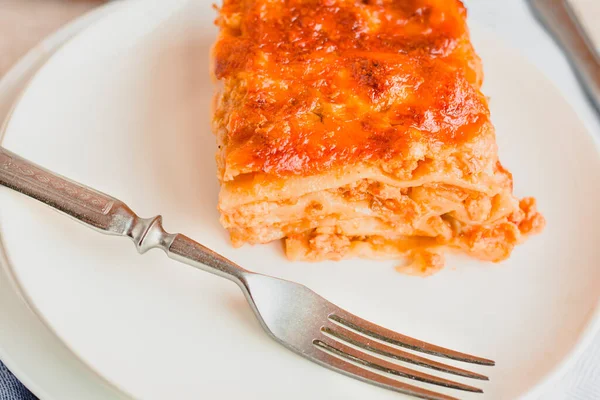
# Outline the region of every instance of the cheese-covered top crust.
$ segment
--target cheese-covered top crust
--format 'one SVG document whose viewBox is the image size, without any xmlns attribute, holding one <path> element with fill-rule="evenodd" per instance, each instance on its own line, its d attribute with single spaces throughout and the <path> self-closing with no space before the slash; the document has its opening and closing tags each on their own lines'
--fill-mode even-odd
<svg viewBox="0 0 600 400">
<path fill-rule="evenodd" d="M 479 90 L 482 78 L 480 62 L 471 45 L 466 24 L 466 11 L 460 0 L 224 0 L 216 22 L 221 31 L 213 50 L 213 74 L 223 85 L 215 104 L 214 124 L 219 142 L 219 167 L 221 180 L 228 181 L 240 174 L 257 172 L 283 177 L 293 175 L 307 176 L 350 165 L 371 164 L 393 172 L 416 167 L 414 161 L 439 158 L 468 149 L 469 173 L 477 173 L 496 161 L 495 141 L 486 99 Z"/>
</svg>

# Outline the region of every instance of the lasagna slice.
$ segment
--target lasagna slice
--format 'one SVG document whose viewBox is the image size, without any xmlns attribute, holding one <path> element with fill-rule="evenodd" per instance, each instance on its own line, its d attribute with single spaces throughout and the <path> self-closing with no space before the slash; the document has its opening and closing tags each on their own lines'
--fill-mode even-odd
<svg viewBox="0 0 600 400">
<path fill-rule="evenodd" d="M 481 92 L 482 66 L 470 42 L 464 5 L 458 0 L 224 0 L 217 22 L 221 32 L 213 49 L 213 74 L 221 84 L 215 98 L 213 125 L 218 144 L 219 208 L 234 245 L 266 243 L 284 238 L 287 256 L 293 260 L 337 260 L 350 257 L 387 258 L 408 258 L 404 272 L 427 274 L 442 268 L 444 249 L 457 249 L 482 260 L 499 261 L 507 258 L 516 244 L 545 226 L 532 197 L 518 201 L 512 194 L 512 175 L 500 164 L 486 97 Z"/>
</svg>

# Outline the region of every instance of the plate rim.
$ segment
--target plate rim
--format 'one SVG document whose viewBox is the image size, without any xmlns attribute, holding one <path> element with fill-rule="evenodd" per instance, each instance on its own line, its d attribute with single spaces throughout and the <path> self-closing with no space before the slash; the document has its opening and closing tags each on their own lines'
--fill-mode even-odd
<svg viewBox="0 0 600 400">
<path fill-rule="evenodd" d="M 64 46 L 88 28 L 105 17 L 123 7 L 123 2 L 111 2 L 92 9 L 75 18 L 48 35 L 32 48 L 19 58 L 0 80 L 0 91 L 16 90 L 11 96 L 11 102 L 5 115 L 0 117 L 0 145 L 4 137 L 7 125 L 15 108 L 28 88 L 32 80 L 49 59 Z M 46 329 L 51 336 L 64 346 L 70 357 L 83 365 L 86 369 L 99 384 L 107 385 L 110 389 L 114 390 L 116 395 L 125 399 L 134 398 L 113 382 L 109 381 L 95 369 L 83 361 L 53 329 L 41 315 L 15 276 L 0 233 L 0 279 L 5 287 L 13 291 L 12 295 L 21 302 L 32 313 L 31 318 L 35 318 Z M 17 379 L 31 392 L 39 398 L 50 399 L 59 399 L 49 394 L 47 390 L 36 382 L 27 371 L 32 369 L 24 366 L 6 351 L 5 346 L 0 343 L 0 358 L 2 362 Z"/>
<path fill-rule="evenodd" d="M 563 358 L 542 378 L 527 391 L 522 394 L 522 398 L 537 398 L 545 393 L 549 388 L 551 384 L 555 383 L 568 372 L 578 360 L 600 330 L 600 296 L 576 342 Z M 83 363 L 101 379 L 120 391 L 124 393 L 126 392 L 114 382 L 109 380 L 92 366 L 88 364 L 55 331 L 38 309 L 13 272 L 13 268 L 5 252 L 1 234 L 0 237 L 0 268 L 4 268 L 11 276 L 13 285 L 23 299 L 39 320 L 66 346 L 73 356 Z M 45 43 L 51 43 L 67 31 L 74 30 L 75 26 L 93 15 L 109 8 L 115 10 L 124 3 L 117 2 L 106 4 L 79 17 L 48 37 L 39 45 L 26 54 L 5 76 L 0 82 L 0 91 L 5 81 L 12 79 L 17 75 L 33 54 Z M 599 142 L 595 136 L 588 128 L 553 81 L 544 75 L 542 79 L 548 83 L 555 91 L 569 106 L 575 118 L 579 120 L 586 133 L 587 139 L 593 143 L 597 155 L 600 159 L 600 151 Z M 469 22 L 473 25 L 477 25 L 478 30 L 486 31 L 505 44 L 504 47 L 514 55 L 537 70 L 539 70 L 522 52 L 509 45 L 497 34 L 474 21 Z M 7 114 L 0 128 L 0 145 L 10 121 L 12 112 L 18 105 L 21 97 L 29 88 L 33 78 L 26 82 L 14 102 L 12 108 Z M 51 53 L 49 58 L 51 58 L 80 33 L 93 25 L 97 20 L 89 23 L 78 32 L 66 40 Z M 0 356 L 3 356 L 3 349 L 0 344 Z M 29 379 L 21 379 L 26 382 Z M 33 76 L 37 75 L 38 69 Z"/>
</svg>

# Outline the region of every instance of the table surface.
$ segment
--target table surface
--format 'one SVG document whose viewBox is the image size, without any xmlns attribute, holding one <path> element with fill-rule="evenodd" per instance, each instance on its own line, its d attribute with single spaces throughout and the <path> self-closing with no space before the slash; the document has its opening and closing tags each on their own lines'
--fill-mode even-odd
<svg viewBox="0 0 600 400">
<path fill-rule="evenodd" d="M 590 132 L 600 141 L 600 120 L 588 103 L 565 58 L 559 49 L 532 17 L 528 10 L 524 0 L 464 0 L 469 10 L 470 18 L 494 31 L 513 47 L 518 49 L 557 86 L 573 107 Z M 103 3 L 105 0 L 0 0 L 0 77 L 23 55 L 32 47 L 50 33 L 70 20 Z M 573 368 L 542 397 L 543 400 L 558 400 L 574 398 L 585 400 L 600 399 L 600 332 L 590 347 Z M 571 0 L 595 42 L 600 49 L 600 25 L 593 22 L 600 20 L 600 0 Z"/>
</svg>

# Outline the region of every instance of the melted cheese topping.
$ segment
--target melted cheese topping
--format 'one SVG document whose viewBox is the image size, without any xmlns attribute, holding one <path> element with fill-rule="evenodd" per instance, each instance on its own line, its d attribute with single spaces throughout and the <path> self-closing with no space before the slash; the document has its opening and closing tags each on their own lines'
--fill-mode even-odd
<svg viewBox="0 0 600 400">
<path fill-rule="evenodd" d="M 465 20 L 466 13 L 461 1 L 454 0 L 225 0 L 217 21 L 222 31 L 213 50 L 214 64 L 213 73 L 225 86 L 216 98 L 215 129 L 219 137 L 221 180 L 231 180 L 239 174 L 258 172 L 279 176 L 299 175 L 304 176 L 359 162 L 365 162 L 401 171 L 412 161 L 438 155 L 469 143 L 494 141 L 486 98 L 479 91 L 482 73 L 479 61 L 471 46 Z"/>
</svg>

